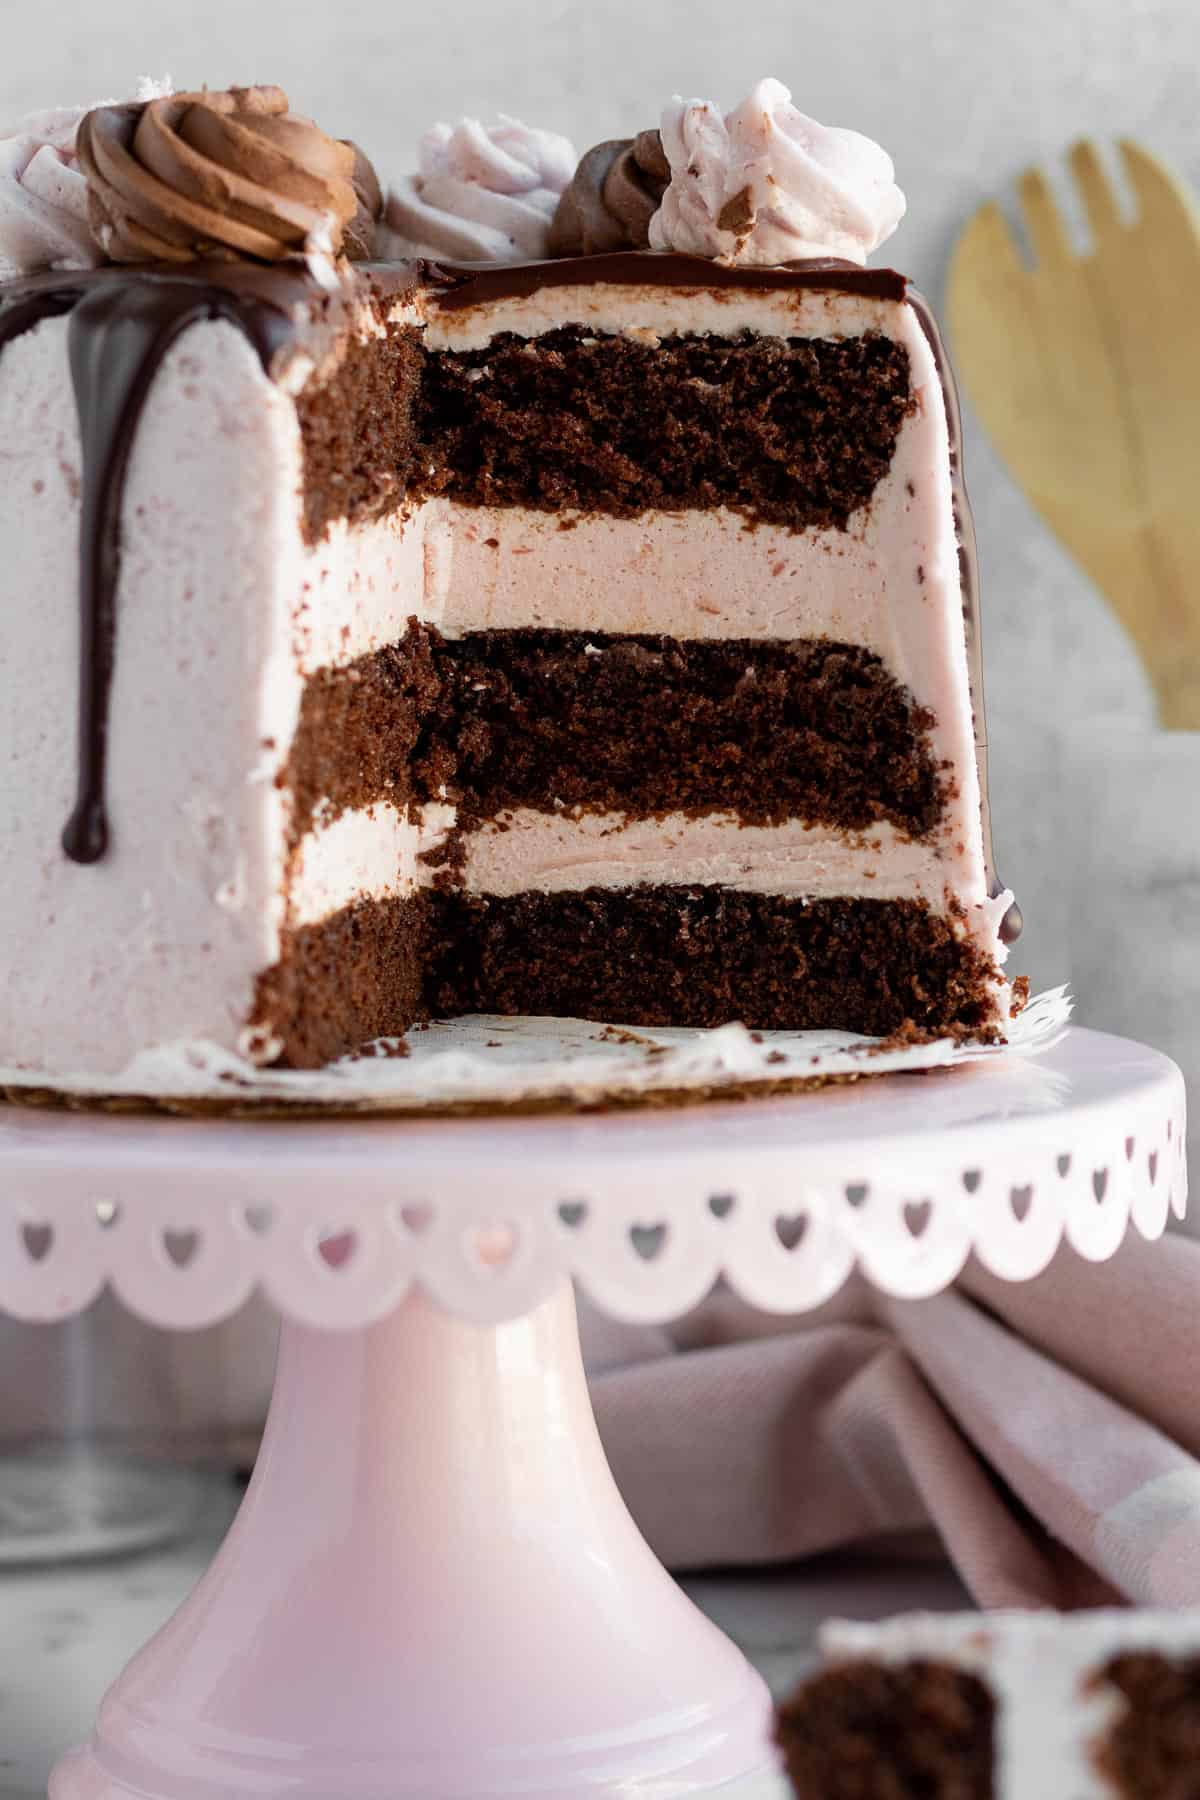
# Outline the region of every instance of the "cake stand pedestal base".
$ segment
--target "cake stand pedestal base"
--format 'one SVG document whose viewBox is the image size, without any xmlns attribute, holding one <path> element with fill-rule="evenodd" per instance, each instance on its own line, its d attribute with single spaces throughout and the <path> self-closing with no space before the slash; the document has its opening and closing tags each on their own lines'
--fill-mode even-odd
<svg viewBox="0 0 1200 1800">
<path fill-rule="evenodd" d="M 627 1513 L 606 1466 L 587 1392 L 569 1283 L 526 1315 L 490 1327 L 458 1320 L 418 1293 L 369 1328 L 335 1332 L 284 1321 L 276 1386 L 261 1454 L 242 1509 L 210 1572 L 180 1611 L 129 1667 L 105 1700 L 92 1740 L 56 1767 L 51 1800 L 319 1800 L 455 1800 L 498 1795 L 577 1800 L 585 1793 L 657 1800 L 714 1789 L 768 1766 L 769 1698 L 761 1679 L 660 1568 Z"/>
</svg>

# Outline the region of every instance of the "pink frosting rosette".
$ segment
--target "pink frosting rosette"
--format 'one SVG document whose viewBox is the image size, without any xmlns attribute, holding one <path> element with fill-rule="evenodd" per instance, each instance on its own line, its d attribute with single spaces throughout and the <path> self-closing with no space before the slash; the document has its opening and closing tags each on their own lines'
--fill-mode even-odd
<svg viewBox="0 0 1200 1800">
<path fill-rule="evenodd" d="M 501 115 L 499 124 L 488 127 L 466 118 L 454 126 L 438 124 L 421 139 L 417 172 L 404 178 L 390 190 L 385 216 L 395 255 L 420 255 L 460 262 L 509 262 L 543 257 L 559 197 L 575 172 L 578 157 L 568 139 Z"/>
<path fill-rule="evenodd" d="M 824 126 L 793 107 L 789 90 L 776 80 L 762 80 L 742 104 L 726 115 L 713 102 L 676 98 L 662 113 L 661 136 L 672 177 L 650 226 L 650 244 L 657 249 L 695 254 L 733 265 L 774 265 L 800 259 L 830 258 L 862 263 L 894 231 L 905 211 L 905 198 L 895 182 L 892 160 L 880 146 L 855 131 Z"/>
<path fill-rule="evenodd" d="M 11 128 L 0 128 L 0 281 L 44 271 L 91 268 L 104 260 L 89 226 L 87 183 L 75 156 L 78 126 L 90 107 L 52 109 L 30 115 Z M 171 92 L 169 82 L 141 81 L 136 98 L 146 100 Z"/>
</svg>

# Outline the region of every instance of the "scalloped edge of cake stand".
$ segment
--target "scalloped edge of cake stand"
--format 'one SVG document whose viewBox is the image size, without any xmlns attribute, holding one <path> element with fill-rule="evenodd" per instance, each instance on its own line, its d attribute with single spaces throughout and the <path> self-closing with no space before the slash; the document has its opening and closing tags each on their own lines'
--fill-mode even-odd
<svg viewBox="0 0 1200 1800">
<path fill-rule="evenodd" d="M 1181 1072 L 1158 1052 L 1078 1029 L 1040 1058 L 829 1090 L 820 1095 L 679 1112 L 400 1123 L 378 1120 L 258 1122 L 0 1111 L 0 1309 L 27 1320 L 56 1321 L 88 1307 L 107 1283 L 128 1309 L 159 1326 L 192 1329 L 220 1322 L 261 1290 L 286 1317 L 313 1326 L 352 1329 L 374 1324 L 420 1288 L 456 1315 L 488 1324 L 525 1315 L 569 1275 L 609 1314 L 656 1322 L 684 1313 L 722 1276 L 754 1306 L 795 1313 L 824 1303 L 856 1269 L 895 1297 L 924 1298 L 952 1284 L 971 1255 L 1009 1282 L 1037 1276 L 1063 1244 L 1094 1262 L 1113 1256 L 1131 1229 L 1153 1240 L 1186 1205 L 1186 1100 Z"/>
</svg>

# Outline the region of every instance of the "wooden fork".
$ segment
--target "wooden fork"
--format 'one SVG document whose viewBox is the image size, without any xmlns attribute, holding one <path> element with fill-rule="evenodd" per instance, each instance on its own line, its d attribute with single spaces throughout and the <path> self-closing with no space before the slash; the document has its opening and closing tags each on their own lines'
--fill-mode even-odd
<svg viewBox="0 0 1200 1800">
<path fill-rule="evenodd" d="M 1070 151 L 1070 166 L 1085 206 L 1093 249 L 1077 255 L 1044 173 L 1030 168 L 1019 181 L 1019 196 L 1035 264 L 1027 269 L 998 205 L 988 202 L 971 218 L 954 251 L 948 282 L 948 314 L 956 356 L 970 396 L 1007 465 L 1027 495 L 1110 601 L 1140 651 L 1157 695 L 1162 723 L 1169 728 L 1200 729 L 1200 219 L 1186 190 L 1145 150 L 1126 140 L 1119 146 L 1138 212 L 1124 219 L 1094 144 L 1079 141 Z"/>
</svg>

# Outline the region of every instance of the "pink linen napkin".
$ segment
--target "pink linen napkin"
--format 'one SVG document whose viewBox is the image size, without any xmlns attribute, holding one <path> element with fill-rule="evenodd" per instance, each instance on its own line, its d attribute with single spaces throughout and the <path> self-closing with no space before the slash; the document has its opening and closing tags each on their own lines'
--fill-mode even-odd
<svg viewBox="0 0 1200 1800">
<path fill-rule="evenodd" d="M 1200 1244 L 1173 1235 L 1154 1245 L 1132 1236 L 1110 1263 L 1092 1266 L 1064 1249 L 1041 1278 L 1005 1284 L 972 1263 L 953 1291 L 923 1302 L 894 1301 L 856 1280 L 821 1311 L 786 1320 L 757 1313 L 722 1287 L 685 1320 L 666 1327 L 619 1326 L 581 1304 L 584 1341 L 601 1435 L 625 1499 L 657 1554 L 676 1570 L 761 1563 L 851 1547 L 876 1549 L 933 1526 L 979 1605 L 1070 1607 L 1119 1602 L 1162 1607 L 1200 1606 Z"/>
</svg>

